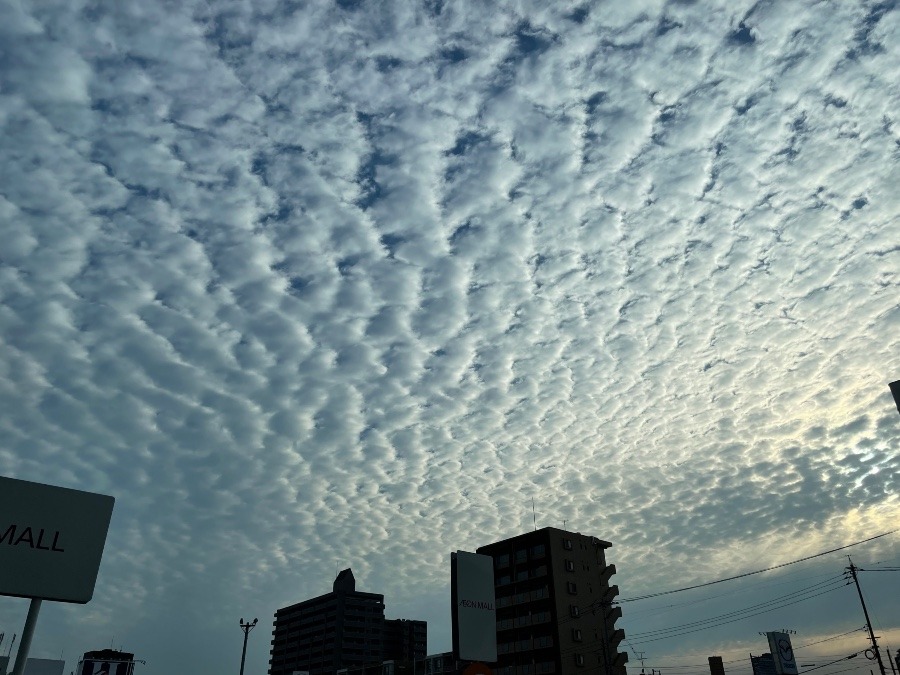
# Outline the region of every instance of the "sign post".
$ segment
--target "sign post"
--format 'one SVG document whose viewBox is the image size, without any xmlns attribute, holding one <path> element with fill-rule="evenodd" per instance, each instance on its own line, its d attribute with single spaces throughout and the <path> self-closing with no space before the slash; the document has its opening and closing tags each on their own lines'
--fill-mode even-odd
<svg viewBox="0 0 900 675">
<path fill-rule="evenodd" d="M 451 554 L 452 639 L 454 655 L 456 659 L 479 662 L 496 663 L 497 657 L 495 594 L 494 581 L 493 560 L 490 556 L 460 551 Z"/>
<path fill-rule="evenodd" d="M 42 602 L 48 600 L 85 604 L 92 598 L 115 501 L 113 497 L 4 477 L 0 477 L 0 595 L 30 598 L 31 602 L 12 675 L 22 675 Z"/>
<path fill-rule="evenodd" d="M 777 675 L 798 675 L 798 669 L 789 634 L 782 632 L 766 632 L 771 653 L 774 660 Z"/>
</svg>

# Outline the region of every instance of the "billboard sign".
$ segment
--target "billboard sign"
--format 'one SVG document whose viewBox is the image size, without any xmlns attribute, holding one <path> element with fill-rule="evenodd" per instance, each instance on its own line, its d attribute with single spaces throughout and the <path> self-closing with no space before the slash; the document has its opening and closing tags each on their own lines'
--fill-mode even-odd
<svg viewBox="0 0 900 675">
<path fill-rule="evenodd" d="M 798 675 L 798 669 L 789 634 L 782 632 L 766 632 L 770 649 L 774 662 L 777 675 Z"/>
<path fill-rule="evenodd" d="M 462 551 L 451 554 L 451 577 L 453 649 L 457 659 L 493 663 L 497 661 L 496 621 L 493 563 L 493 557 Z"/>
<path fill-rule="evenodd" d="M 0 595 L 4 595 L 78 603 L 87 603 L 92 597 L 114 505 L 114 497 L 4 477 L 0 477 Z"/>
</svg>

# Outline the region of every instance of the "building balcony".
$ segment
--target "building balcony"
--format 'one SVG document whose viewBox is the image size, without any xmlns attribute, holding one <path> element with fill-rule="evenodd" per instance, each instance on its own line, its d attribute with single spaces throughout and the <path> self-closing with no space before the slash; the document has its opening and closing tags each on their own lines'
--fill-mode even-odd
<svg viewBox="0 0 900 675">
<path fill-rule="evenodd" d="M 616 568 L 614 564 L 609 564 L 601 571 L 600 576 L 601 581 L 604 585 L 608 584 L 612 576 L 616 574 Z"/>
</svg>

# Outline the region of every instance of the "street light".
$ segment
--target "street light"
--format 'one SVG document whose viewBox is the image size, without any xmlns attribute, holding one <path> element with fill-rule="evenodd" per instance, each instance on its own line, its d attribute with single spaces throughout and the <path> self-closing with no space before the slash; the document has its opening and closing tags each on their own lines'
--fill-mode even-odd
<svg viewBox="0 0 900 675">
<path fill-rule="evenodd" d="M 247 645 L 249 633 L 256 625 L 259 619 L 254 618 L 252 622 L 245 623 L 241 617 L 239 625 L 244 633 L 243 646 L 241 661 L 240 675 L 244 675 L 244 669 Z"/>
</svg>

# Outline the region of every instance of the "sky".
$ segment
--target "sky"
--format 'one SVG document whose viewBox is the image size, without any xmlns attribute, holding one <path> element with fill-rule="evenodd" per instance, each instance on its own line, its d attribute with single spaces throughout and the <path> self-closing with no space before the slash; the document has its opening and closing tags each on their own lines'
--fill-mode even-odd
<svg viewBox="0 0 900 675">
<path fill-rule="evenodd" d="M 622 599 L 761 569 L 890 531 L 900 524 L 900 417 L 887 385 L 900 377 L 900 8 L 895 1 L 691 1 L 265 0 L 7 0 L 0 13 L 0 475 L 114 495 L 117 499 L 94 597 L 88 605 L 44 604 L 31 655 L 75 662 L 82 651 L 120 645 L 147 662 L 136 673 L 210 675 L 239 668 L 242 617 L 261 620 L 249 639 L 246 674 L 265 674 L 274 610 L 328 591 L 338 569 L 352 567 L 360 590 L 385 594 L 387 616 L 429 620 L 429 652 L 449 650 L 449 555 L 542 526 L 563 527 L 608 540 Z M 865 648 L 864 620 L 854 588 L 842 586 L 782 610 L 651 643 L 646 634 L 776 599 L 841 575 L 849 552 L 861 567 L 900 565 L 900 533 L 795 566 L 687 593 L 621 604 L 634 675 L 638 652 L 667 675 L 692 675 L 708 654 L 722 653 L 728 673 L 746 674 L 746 654 L 767 651 L 759 631 L 791 627 L 796 645 L 835 638 L 798 652 L 803 663 Z M 877 632 L 900 649 L 900 573 L 860 573 Z M 28 601 L 0 597 L 0 632 L 21 633 Z M 861 657 L 848 664 L 862 675 L 873 665 Z"/>
</svg>

